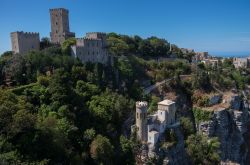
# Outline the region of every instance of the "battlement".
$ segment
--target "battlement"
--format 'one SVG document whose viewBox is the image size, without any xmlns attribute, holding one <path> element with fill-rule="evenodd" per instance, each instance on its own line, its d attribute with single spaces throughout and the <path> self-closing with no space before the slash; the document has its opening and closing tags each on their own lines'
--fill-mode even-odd
<svg viewBox="0 0 250 165">
<path fill-rule="evenodd" d="M 52 8 L 54 9 L 49 9 L 50 12 L 56 12 L 61 11 L 62 12 L 63 11 L 68 13 L 68 10 L 64 8 Z"/>
<path fill-rule="evenodd" d="M 143 108 L 148 106 L 148 103 L 145 101 L 137 101 L 136 103 L 136 107 L 139 108 Z"/>
<path fill-rule="evenodd" d="M 86 35 L 91 34 L 95 34 L 106 35 L 106 33 L 104 32 L 87 32 Z"/>
<path fill-rule="evenodd" d="M 34 36 L 36 37 L 40 35 L 39 34 L 38 32 L 25 32 L 21 31 L 17 31 L 15 32 L 11 32 L 11 34 L 16 34 L 25 36 L 29 37 Z"/>
<path fill-rule="evenodd" d="M 82 37 L 84 38 L 76 38 L 77 41 L 100 41 L 102 39 L 96 38 L 98 39 L 92 38 Z"/>
<path fill-rule="evenodd" d="M 86 38 L 100 39 L 105 39 L 106 37 L 106 33 L 98 32 L 90 32 L 86 33 Z"/>
</svg>

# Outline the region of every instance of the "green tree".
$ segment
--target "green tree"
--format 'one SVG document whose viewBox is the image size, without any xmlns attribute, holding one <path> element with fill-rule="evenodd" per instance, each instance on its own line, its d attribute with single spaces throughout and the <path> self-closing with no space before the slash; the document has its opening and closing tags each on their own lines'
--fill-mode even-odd
<svg viewBox="0 0 250 165">
<path fill-rule="evenodd" d="M 40 49 L 44 49 L 50 47 L 52 45 L 49 38 L 47 37 L 43 37 L 40 42 Z"/>
<path fill-rule="evenodd" d="M 218 164 L 220 161 L 219 150 L 220 144 L 217 138 L 209 138 L 206 136 L 201 134 L 197 134 L 195 135 L 190 135 L 186 141 L 187 148 L 187 152 L 191 159 L 194 165 L 195 164 L 200 165 L 205 164 L 209 165 Z"/>
<path fill-rule="evenodd" d="M 98 164 L 108 165 L 112 164 L 112 159 L 114 151 L 114 148 L 110 142 L 109 139 L 101 135 L 97 135 L 95 139 L 92 142 L 90 146 L 90 150 L 91 156 Z"/>
<path fill-rule="evenodd" d="M 107 39 L 108 43 L 108 48 L 110 53 L 116 56 L 118 56 L 127 55 L 129 48 L 129 47 L 126 42 L 119 38 L 117 38 L 112 36 Z"/>
<path fill-rule="evenodd" d="M 135 164 L 135 159 L 134 159 L 135 157 L 133 153 L 133 142 L 129 139 L 128 139 L 122 135 L 120 137 L 120 144 L 122 152 L 121 155 L 122 153 L 122 160 L 123 164 L 127 164 L 127 165 L 131 164 L 129 165 Z"/>
<path fill-rule="evenodd" d="M 62 52 L 66 55 L 70 55 L 71 50 L 70 46 L 71 48 L 71 46 L 76 44 L 76 39 L 74 38 L 70 38 L 66 40 L 65 40 L 62 45 Z"/>
<path fill-rule="evenodd" d="M 57 70 L 56 70 L 51 78 L 51 80 L 49 86 L 49 92 L 51 95 L 51 101 L 54 103 L 58 102 L 59 103 L 62 105 L 66 104 L 64 103 L 69 103 L 69 102 L 71 99 L 72 94 L 71 85 L 70 77 L 68 73 L 63 70 L 65 69 L 59 69 Z"/>
<path fill-rule="evenodd" d="M 184 135 L 185 139 L 187 139 L 187 137 L 194 133 L 194 126 L 190 119 L 186 117 L 181 117 L 180 119 L 180 123 L 182 132 Z"/>
</svg>

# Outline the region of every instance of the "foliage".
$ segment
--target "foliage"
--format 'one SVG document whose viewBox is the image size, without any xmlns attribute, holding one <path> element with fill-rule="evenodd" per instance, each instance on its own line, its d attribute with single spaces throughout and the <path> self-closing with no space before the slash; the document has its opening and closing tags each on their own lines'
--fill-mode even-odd
<svg viewBox="0 0 250 165">
<path fill-rule="evenodd" d="M 177 136 L 174 130 L 172 129 L 166 129 L 164 133 L 164 144 L 163 142 L 162 147 L 165 147 L 170 148 L 176 145 L 177 143 Z"/>
<path fill-rule="evenodd" d="M 111 37 L 109 37 L 108 40 L 109 50 L 111 54 L 118 56 L 127 55 L 129 47 L 126 42 L 119 38 Z"/>
<path fill-rule="evenodd" d="M 181 129 L 185 139 L 188 139 L 186 138 L 195 132 L 194 130 L 194 126 L 192 122 L 189 118 L 185 117 L 181 117 L 180 120 Z"/>
<path fill-rule="evenodd" d="M 152 37 L 145 39 L 143 39 L 138 36 L 132 36 L 132 37 L 125 35 L 119 35 L 115 33 L 111 33 L 109 34 L 108 35 L 108 44 L 109 50 L 111 54 L 119 56 L 131 54 L 135 54 L 145 56 L 167 56 L 168 54 L 169 48 L 169 44 L 166 40 L 157 38 L 158 37 Z"/>
<path fill-rule="evenodd" d="M 157 104 L 160 100 L 160 98 L 156 96 L 153 95 L 151 98 L 151 101 L 149 105 L 148 112 L 151 113 L 152 113 L 157 110 L 157 105 L 159 104 Z"/>
<path fill-rule="evenodd" d="M 210 120 L 213 114 L 213 112 L 206 110 L 198 108 L 194 108 L 192 109 L 194 116 L 196 122 L 206 121 Z"/>
<path fill-rule="evenodd" d="M 76 44 L 76 39 L 74 38 L 70 38 L 66 40 L 65 40 L 62 45 L 62 52 L 66 55 L 70 55 L 71 49 L 70 48 L 71 46 Z"/>
<path fill-rule="evenodd" d="M 205 68 L 204 64 L 203 63 L 199 63 L 197 66 L 196 72 L 194 73 L 192 78 L 193 84 L 193 88 L 196 89 L 200 89 L 206 91 L 211 91 L 212 86 L 210 77 L 208 72 Z"/>
<path fill-rule="evenodd" d="M 199 134 L 194 134 L 196 135 L 190 135 L 186 141 L 187 148 L 187 152 L 191 159 L 193 163 L 198 165 L 205 164 L 209 165 L 218 164 L 220 161 L 219 150 L 220 144 L 217 138 L 208 138 L 207 136 Z"/>
<path fill-rule="evenodd" d="M 40 42 L 40 49 L 44 49 L 49 47 L 53 44 L 50 42 L 50 39 L 46 37 L 43 37 Z"/>
<path fill-rule="evenodd" d="M 125 164 L 131 164 L 131 165 L 135 163 L 134 156 L 135 158 L 133 151 L 134 144 L 132 140 L 130 139 L 128 139 L 122 135 L 120 137 L 120 143 L 122 154 L 121 152 L 122 156 L 122 160 L 124 161 L 121 161 Z"/>
<path fill-rule="evenodd" d="M 97 136 L 92 142 L 90 148 L 91 157 L 99 164 L 109 165 L 112 164 L 113 151 L 113 147 L 110 142 L 107 138 L 101 135 L 97 135 Z"/>
<path fill-rule="evenodd" d="M 192 102 L 196 105 L 200 107 L 205 107 L 209 105 L 209 97 L 202 92 L 198 91 L 195 91 L 193 95 L 192 96 Z"/>
</svg>

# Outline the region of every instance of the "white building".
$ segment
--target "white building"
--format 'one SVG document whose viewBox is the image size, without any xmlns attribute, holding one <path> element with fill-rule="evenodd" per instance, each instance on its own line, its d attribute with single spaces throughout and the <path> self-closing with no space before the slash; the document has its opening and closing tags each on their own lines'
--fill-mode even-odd
<svg viewBox="0 0 250 165">
<path fill-rule="evenodd" d="M 233 60 L 233 64 L 235 67 L 236 68 L 246 68 L 250 65 L 249 64 L 250 59 L 246 58 L 234 58 Z"/>
<path fill-rule="evenodd" d="M 136 127 L 137 131 L 137 136 L 140 141 L 149 145 L 153 145 L 153 146 L 158 142 L 160 137 L 165 131 L 168 126 L 170 126 L 176 122 L 175 117 L 176 109 L 175 102 L 174 102 L 170 100 L 164 100 L 158 103 L 158 110 L 153 114 L 146 117 L 145 118 L 147 111 L 147 102 L 136 102 L 136 125 L 132 128 Z"/>
</svg>

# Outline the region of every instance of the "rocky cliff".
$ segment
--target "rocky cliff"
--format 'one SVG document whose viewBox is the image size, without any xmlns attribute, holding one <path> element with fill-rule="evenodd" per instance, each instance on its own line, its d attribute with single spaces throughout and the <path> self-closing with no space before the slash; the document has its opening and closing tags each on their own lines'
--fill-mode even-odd
<svg viewBox="0 0 250 165">
<path fill-rule="evenodd" d="M 152 157 L 156 157 L 157 159 L 157 163 L 155 164 L 172 165 L 186 165 L 190 164 L 189 161 L 188 157 L 185 150 L 185 143 L 184 138 L 179 126 L 176 127 L 171 129 L 173 130 L 175 135 L 176 135 L 176 144 L 171 146 L 172 147 L 163 147 L 158 144 L 158 145 L 152 148 L 149 145 L 149 156 Z"/>
<path fill-rule="evenodd" d="M 221 150 L 221 159 L 222 163 L 228 162 L 232 162 L 240 164 L 247 164 L 248 145 L 247 137 L 250 137 L 245 135 L 249 131 L 248 129 L 249 115 L 248 108 L 241 98 L 235 96 L 231 98 L 230 105 L 228 108 L 219 108 L 214 111 L 213 116 L 211 120 L 203 122 L 197 123 L 198 131 L 206 134 L 210 137 L 214 137 L 214 136 L 218 137 L 221 144 L 220 148 Z"/>
</svg>

